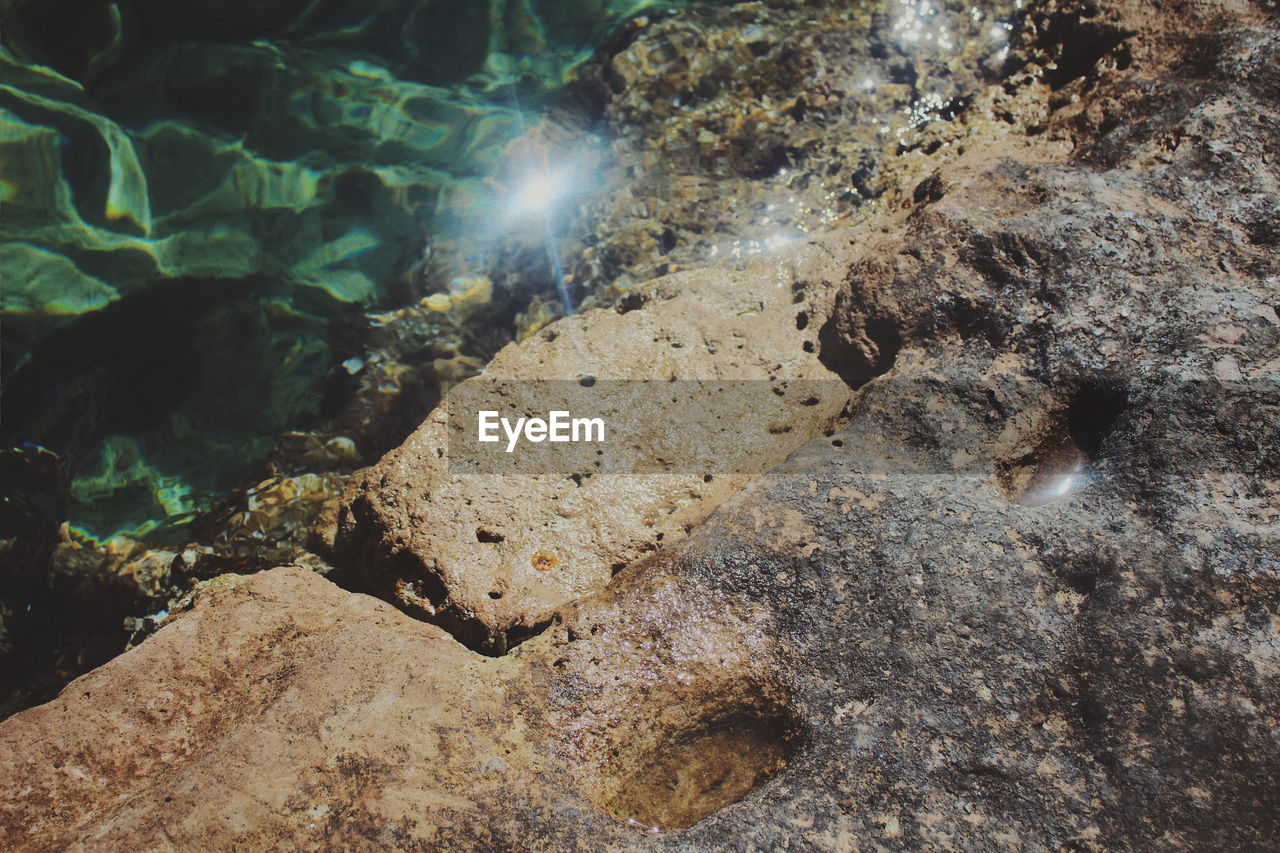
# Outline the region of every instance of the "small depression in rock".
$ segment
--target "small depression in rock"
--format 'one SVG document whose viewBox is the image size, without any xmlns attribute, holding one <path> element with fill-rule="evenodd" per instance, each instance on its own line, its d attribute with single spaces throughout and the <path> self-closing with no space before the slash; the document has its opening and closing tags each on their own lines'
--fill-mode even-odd
<svg viewBox="0 0 1280 853">
<path fill-rule="evenodd" d="M 1089 480 L 1089 456 L 1073 441 L 1065 430 L 1057 429 L 1045 438 L 1032 453 L 1006 466 L 1001 473 L 1001 480 L 1006 490 L 1015 501 L 1025 506 L 1042 506 L 1076 491 Z"/>
<path fill-rule="evenodd" d="M 618 819 L 634 825 L 662 830 L 687 828 L 728 805 L 733 804 L 783 770 L 799 739 L 799 728 L 786 712 L 752 710 L 704 719 L 654 742 L 632 744 L 618 753 L 608 771 L 604 790 L 611 791 L 601 803 L 603 809 Z"/>
<path fill-rule="evenodd" d="M 1074 492 L 1095 478 L 1093 463 L 1124 406 L 1124 396 L 1116 391 L 1091 389 L 1077 393 L 1067 410 L 1065 420 L 1043 438 L 1032 453 L 1000 466 L 999 479 L 1006 492 L 1021 505 L 1034 507 L 1045 505 Z"/>
</svg>

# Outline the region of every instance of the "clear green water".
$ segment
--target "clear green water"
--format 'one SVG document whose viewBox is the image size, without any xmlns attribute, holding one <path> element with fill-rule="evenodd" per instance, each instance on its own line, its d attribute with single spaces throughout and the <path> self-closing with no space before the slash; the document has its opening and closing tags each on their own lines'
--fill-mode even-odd
<svg viewBox="0 0 1280 853">
<path fill-rule="evenodd" d="M 521 191 L 510 174 L 520 140 L 597 44 L 636 13 L 680 3 L 639 0 L 493 0 L 489 2 L 222 2 L 175 6 L 144 0 L 111 4 L 9 0 L 2 5 L 6 36 L 0 55 L 0 134 L 5 403 L 4 441 L 50 447 L 70 466 L 70 521 L 95 536 L 148 532 L 186 519 L 246 477 L 283 431 L 310 426 L 331 415 L 325 395 L 360 371 L 365 352 L 334 329 L 351 317 L 407 306 L 481 270 L 494 222 Z M 444 315 L 417 334 L 459 337 L 466 319 Z M 152 305 L 138 295 L 158 290 L 171 293 Z"/>
<path fill-rule="evenodd" d="M 120 533 L 185 541 L 196 515 L 268 476 L 349 471 L 388 449 L 427 415 L 440 388 L 476 371 L 497 348 L 599 288 L 607 300 L 672 269 L 741 260 L 837 225 L 885 190 L 878 171 L 889 157 L 924 157 L 949 138 L 926 139 L 929 127 L 961 115 L 975 90 L 1001 79 L 1022 0 L 813 0 L 809 2 L 691 3 L 676 0 L 206 0 L 0 0 L 0 308 L 3 399 L 0 403 L 0 472 L 19 471 L 0 492 L 0 546 L 64 518 L 100 540 Z M 596 139 L 580 108 L 595 95 L 570 85 L 578 74 L 607 93 L 610 140 Z M 640 31 L 637 15 L 654 19 L 604 70 L 585 63 L 599 46 Z M 36 445 L 58 454 L 62 475 L 27 451 Z"/>
</svg>

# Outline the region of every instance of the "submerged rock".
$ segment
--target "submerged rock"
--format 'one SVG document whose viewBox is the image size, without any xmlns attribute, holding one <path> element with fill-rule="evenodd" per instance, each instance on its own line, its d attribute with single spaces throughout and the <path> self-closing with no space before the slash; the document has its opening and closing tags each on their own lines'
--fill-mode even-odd
<svg viewBox="0 0 1280 853">
<path fill-rule="evenodd" d="M 609 128 L 615 190 L 591 201 L 591 212 L 566 247 L 567 267 L 592 298 L 610 302 L 623 298 L 629 287 L 672 270 L 750 259 L 883 210 L 917 171 L 951 159 L 965 139 L 992 129 L 1037 122 L 1039 102 L 1024 89 L 1042 70 L 1019 46 L 1025 25 L 1023 5 L 995 0 L 977 3 L 820 3 L 799 8 L 787 3 L 753 2 L 634 22 L 627 38 L 608 43 L 582 71 L 573 92 L 600 111 Z"/>
<path fill-rule="evenodd" d="M 0 723 L 0 839 L 12 849 L 315 846 L 709 851 L 746 849 L 1275 850 L 1280 833 L 1280 563 L 1280 375 L 1274 187 L 1280 162 L 1276 19 L 1260 7 L 1200 5 L 1173 20 L 1138 2 L 1092 10 L 1029 9 L 1059 74 L 1031 86 L 1053 107 L 1033 134 L 976 136 L 878 218 L 801 245 L 781 267 L 704 271 L 648 285 L 646 300 L 557 322 L 501 355 L 490 369 L 576 379 L 586 356 L 629 374 L 742 367 L 685 343 L 685 332 L 750 325 L 753 359 L 791 353 L 795 370 L 829 370 L 851 384 L 848 423 L 801 446 L 770 472 L 705 506 L 688 534 L 640 560 L 577 591 L 506 587 L 503 607 L 543 612 L 551 624 L 501 658 L 479 656 L 434 627 L 293 566 L 215 580 L 139 647 L 75 682 L 54 701 Z M 432 422 L 354 485 L 342 534 L 373 588 L 401 567 L 385 559 L 397 548 L 421 560 L 450 559 L 442 591 L 467 603 L 489 592 L 493 566 L 464 560 L 480 524 L 524 510 L 496 492 L 472 509 L 446 493 L 441 511 L 411 489 L 438 475 Z M 1097 75 L 1090 65 L 1125 32 L 1124 61 Z M 727 309 L 777 291 L 754 315 Z M 629 500 L 601 488 L 602 513 Z M 797 329 L 792 284 L 810 320 Z M 625 364 L 610 345 L 637 341 Z"/>
</svg>

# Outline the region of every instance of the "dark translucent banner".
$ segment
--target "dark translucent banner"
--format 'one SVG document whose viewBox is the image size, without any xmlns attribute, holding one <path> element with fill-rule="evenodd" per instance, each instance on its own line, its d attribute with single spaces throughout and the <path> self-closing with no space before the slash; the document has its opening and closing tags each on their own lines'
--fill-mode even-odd
<svg viewBox="0 0 1280 853">
<path fill-rule="evenodd" d="M 766 380 L 717 381 L 603 380 L 585 379 L 576 381 L 527 381 L 475 380 L 453 387 L 443 404 L 448 415 L 448 461 L 450 474 L 643 474 L 666 473 L 716 475 L 757 474 L 774 465 L 837 416 L 851 395 L 844 382 L 829 380 L 770 381 Z"/>
</svg>

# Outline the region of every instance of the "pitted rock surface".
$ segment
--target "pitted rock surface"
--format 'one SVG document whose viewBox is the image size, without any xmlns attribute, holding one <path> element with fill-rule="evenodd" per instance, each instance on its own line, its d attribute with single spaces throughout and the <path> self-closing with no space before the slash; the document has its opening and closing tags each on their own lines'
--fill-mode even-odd
<svg viewBox="0 0 1280 853">
<path fill-rule="evenodd" d="M 474 648 L 502 651 L 548 621 L 556 607 L 603 587 L 618 570 L 680 537 L 747 482 L 747 474 L 708 477 L 684 466 L 660 475 L 581 471 L 578 475 L 474 476 L 451 467 L 449 409 L 445 403 L 400 447 L 355 479 L 346 492 L 336 547 L 366 589 L 446 628 Z M 719 415 L 737 431 L 750 421 L 762 439 L 757 470 L 767 470 L 805 441 L 833 425 L 852 394 L 818 358 L 817 329 L 827 321 L 840 270 L 827 255 L 812 252 L 762 262 L 744 274 L 695 272 L 667 277 L 633 294 L 636 310 L 597 310 L 562 321 L 546 333 L 504 348 L 470 387 L 497 380 L 512 380 L 510 394 L 527 398 L 517 380 L 650 380 L 657 387 L 670 380 L 746 380 L 770 384 L 776 393 L 739 394 Z M 616 425 L 625 416 L 640 458 L 653 458 L 687 426 L 647 415 L 621 415 L 609 409 L 616 393 L 591 412 Z M 784 391 L 791 381 L 823 386 L 826 390 L 815 398 Z M 528 415 L 542 414 L 534 388 Z M 788 432 L 770 435 L 771 424 L 786 424 Z M 717 438 L 695 435 L 713 448 Z"/>
<path fill-rule="evenodd" d="M 1280 158 L 1280 31 L 1260 6 L 1179 8 L 1180 33 L 1143 5 L 1107 9 L 1108 22 L 1129 29 L 1130 68 L 1066 96 L 1052 124 L 1028 142 L 976 146 L 934 175 L 894 217 L 831 237 L 810 250 L 840 268 L 831 310 L 816 324 L 817 358 L 842 376 L 886 371 L 859 389 L 847 427 L 812 440 L 716 509 L 685 538 L 624 569 L 600 591 L 556 607 L 550 628 L 496 660 L 469 651 L 441 631 L 294 567 L 219 581 L 143 645 L 70 685 L 57 700 L 0 723 L 0 842 L 12 850 L 111 849 L 834 850 L 1280 850 L 1280 518 L 1280 330 L 1275 198 Z"/>
</svg>

